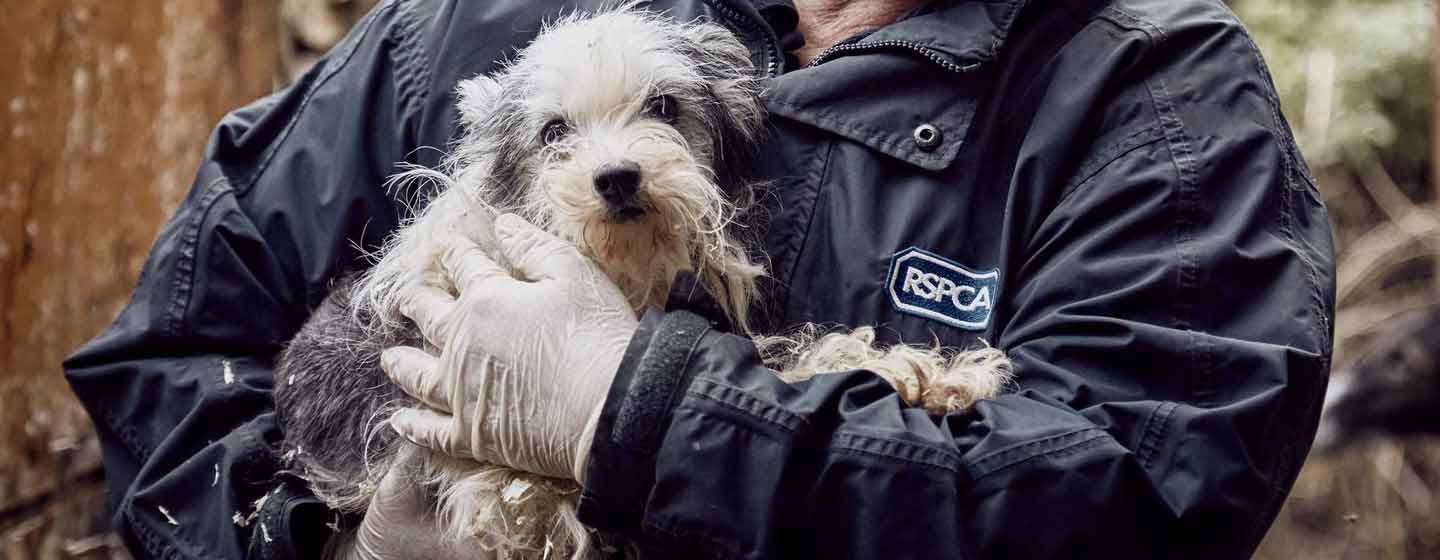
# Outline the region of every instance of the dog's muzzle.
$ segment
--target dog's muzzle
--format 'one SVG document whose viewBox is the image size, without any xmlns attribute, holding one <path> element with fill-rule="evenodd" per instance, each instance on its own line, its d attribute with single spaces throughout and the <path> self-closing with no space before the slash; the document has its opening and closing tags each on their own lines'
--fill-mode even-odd
<svg viewBox="0 0 1440 560">
<path fill-rule="evenodd" d="M 640 166 L 632 161 L 626 160 L 616 163 L 603 165 L 595 171 L 593 179 L 596 190 L 606 204 L 612 219 L 622 222 L 632 221 L 644 215 L 645 211 L 639 200 L 639 191 L 642 180 L 642 172 Z"/>
</svg>

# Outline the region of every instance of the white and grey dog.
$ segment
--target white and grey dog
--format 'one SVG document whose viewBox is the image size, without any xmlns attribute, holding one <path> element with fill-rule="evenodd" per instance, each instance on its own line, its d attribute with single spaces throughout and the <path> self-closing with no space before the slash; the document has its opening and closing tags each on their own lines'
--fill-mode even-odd
<svg viewBox="0 0 1440 560">
<path fill-rule="evenodd" d="M 752 189 L 744 176 L 747 156 L 764 120 L 748 50 L 723 27 L 702 23 L 682 24 L 624 7 L 591 15 L 567 17 L 547 27 L 513 62 L 495 74 L 462 82 L 458 105 L 466 132 L 441 171 L 414 170 L 399 180 L 430 179 L 441 188 L 421 211 L 395 234 L 371 270 L 335 289 L 280 357 L 276 401 L 293 467 L 332 508 L 363 515 L 371 488 L 392 468 L 413 468 L 417 480 L 433 489 L 442 525 L 453 538 L 471 538 L 500 557 L 592 554 L 597 539 L 574 520 L 579 488 L 574 482 L 548 479 L 501 466 L 454 460 L 410 446 L 382 427 L 390 412 L 416 403 L 391 384 L 377 364 L 380 351 L 393 345 L 420 345 L 418 332 L 400 313 L 399 289 L 435 274 L 440 238 L 466 234 L 488 249 L 495 248 L 490 219 L 498 212 L 513 212 L 575 244 L 619 286 L 637 314 L 663 305 L 676 272 L 691 270 L 717 299 L 734 324 L 745 330 L 757 279 L 765 273 L 736 235 Z M 781 377 L 796 382 L 819 372 L 868 369 L 888 379 L 908 402 L 943 414 L 999 392 L 1009 377 L 1009 363 L 1001 352 L 987 347 L 965 352 L 905 346 L 876 347 L 873 328 L 826 334 L 809 327 L 789 336 L 755 338 Z"/>
</svg>

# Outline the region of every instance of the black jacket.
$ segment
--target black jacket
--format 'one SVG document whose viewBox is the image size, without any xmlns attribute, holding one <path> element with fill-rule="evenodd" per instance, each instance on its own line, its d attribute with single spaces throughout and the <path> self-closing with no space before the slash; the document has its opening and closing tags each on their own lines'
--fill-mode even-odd
<svg viewBox="0 0 1440 560">
<path fill-rule="evenodd" d="M 669 310 L 647 314 L 613 386 L 592 453 L 582 518 L 683 557 L 1236 558 L 1250 555 L 1283 502 L 1311 442 L 1330 357 L 1334 272 L 1327 218 L 1256 48 L 1221 0 L 951 0 L 837 47 L 803 70 L 783 54 L 796 17 L 785 2 L 655 1 L 679 18 L 710 17 L 729 25 L 752 46 L 773 125 L 756 174 L 770 181 L 754 226 L 774 274 L 760 323 L 769 330 L 806 321 L 880 326 L 888 340 L 963 346 L 983 337 L 1007 351 L 1018 365 L 1018 387 L 965 413 L 939 419 L 905 407 L 884 382 L 862 371 L 786 386 L 761 367 L 750 341 L 707 324 L 702 298 L 676 297 Z M 365 264 L 354 244 L 374 249 L 404 212 L 380 186 L 402 161 L 433 165 L 456 134 L 452 90 L 457 80 L 491 69 L 561 7 L 544 1 L 401 0 L 382 4 L 301 83 L 225 117 L 212 138 L 190 194 L 161 233 L 132 300 L 112 326 L 66 362 L 69 379 L 93 417 L 103 442 L 115 524 L 140 556 L 180 558 L 305 555 L 330 520 L 327 510 L 277 471 L 272 369 L 275 353 L 326 294 L 330 278 Z"/>
</svg>

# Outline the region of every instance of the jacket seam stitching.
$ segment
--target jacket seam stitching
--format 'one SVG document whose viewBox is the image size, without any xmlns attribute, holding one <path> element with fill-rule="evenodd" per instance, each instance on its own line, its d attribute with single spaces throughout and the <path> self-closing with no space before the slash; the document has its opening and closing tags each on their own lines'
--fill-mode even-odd
<svg viewBox="0 0 1440 560">
<path fill-rule="evenodd" d="M 784 295 L 784 306 L 778 310 L 779 320 L 782 324 L 788 320 L 791 299 L 790 286 L 793 282 L 805 247 L 808 242 L 812 227 L 821 202 L 824 197 L 825 181 L 828 176 L 834 155 L 834 151 L 837 140 L 831 139 L 824 146 L 824 155 L 818 166 L 812 183 L 814 187 L 814 197 L 804 221 L 803 229 L 799 234 L 798 242 L 791 251 L 791 261 L 787 275 L 783 280 L 786 284 L 783 291 Z"/>
<path fill-rule="evenodd" d="M 179 553 L 170 547 L 165 546 L 154 532 L 139 522 L 133 511 L 134 505 L 133 498 L 127 500 L 121 505 L 124 517 L 132 531 L 148 553 L 152 556 L 173 558 L 179 557 Z"/>
<path fill-rule="evenodd" d="M 298 107 L 288 121 L 276 141 L 272 143 L 260 164 L 242 181 L 235 187 L 236 192 L 242 196 L 247 193 L 267 170 L 279 152 L 281 147 L 288 139 L 300 118 L 305 112 L 317 91 L 350 63 L 359 46 L 371 32 L 383 13 L 387 11 L 393 11 L 397 4 L 394 0 L 376 8 L 366 19 L 363 27 L 345 47 L 345 51 L 338 53 L 331 53 L 341 55 L 338 63 L 330 63 L 328 58 L 323 70 L 324 74 L 309 87 Z"/>
<path fill-rule="evenodd" d="M 1245 33 L 1244 38 L 1251 60 L 1266 81 L 1263 91 L 1272 117 L 1272 133 L 1283 142 L 1281 155 L 1284 166 L 1284 178 L 1287 189 L 1282 200 L 1282 230 L 1295 253 L 1302 261 L 1307 278 L 1310 283 L 1310 296 L 1313 312 L 1321 324 L 1322 332 L 1316 337 L 1322 354 L 1332 345 L 1331 336 L 1324 334 L 1330 331 L 1330 320 L 1323 312 L 1324 304 L 1318 272 L 1318 266 L 1302 248 L 1294 233 L 1292 221 L 1295 213 L 1292 197 L 1294 192 L 1307 192 L 1313 189 L 1314 182 L 1304 170 L 1302 163 L 1298 161 L 1300 150 L 1284 121 L 1278 96 L 1273 89 L 1273 78 L 1252 37 Z M 1296 183 L 1297 175 L 1304 181 L 1306 187 L 1300 188 Z"/>
<path fill-rule="evenodd" d="M 886 454 L 874 451 L 849 447 L 834 446 L 830 448 L 835 454 L 865 456 L 872 457 L 892 462 L 900 462 L 914 465 L 920 467 L 943 471 L 958 474 L 960 471 L 958 466 L 945 465 L 916 459 Z"/>
<path fill-rule="evenodd" d="M 176 274 L 173 283 L 174 295 L 167 310 L 167 334 L 177 340 L 184 336 L 184 316 L 188 309 L 193 288 L 195 263 L 198 257 L 200 230 L 216 204 L 225 194 L 235 192 L 223 176 L 217 178 L 206 184 L 201 198 L 196 202 L 197 212 L 187 225 L 183 237 L 176 265 Z"/>
<path fill-rule="evenodd" d="M 1291 187 L 1289 156 L 1285 154 L 1286 182 L 1275 195 L 1280 197 L 1280 212 L 1279 229 L 1287 245 L 1301 261 L 1308 290 L 1307 299 L 1314 315 L 1324 321 L 1316 295 L 1318 283 L 1313 264 L 1298 243 L 1292 222 L 1294 215 L 1293 197 L 1297 191 Z M 1272 439 L 1272 429 L 1277 428 L 1276 420 L 1283 407 L 1273 407 L 1266 415 L 1262 434 L 1270 441 L 1276 441 L 1280 448 L 1266 473 L 1267 482 L 1273 485 L 1280 479 L 1280 471 L 1286 463 L 1285 458 L 1291 454 L 1290 433 L 1285 433 L 1282 437 Z M 1282 153 L 1289 150 L 1282 148 Z M 1294 380 L 1289 382 L 1293 386 Z"/>
<path fill-rule="evenodd" d="M 141 465 L 148 463 L 151 453 L 141 443 L 141 439 L 129 422 L 123 422 L 115 411 L 107 404 L 102 404 L 102 413 L 107 424 L 117 435 L 130 453 L 136 458 Z"/>
<path fill-rule="evenodd" d="M 1003 469 L 1009 463 L 1022 461 L 1032 456 L 1027 450 L 1044 446 L 1053 442 L 1090 432 L 1098 432 L 1099 428 L 1080 428 L 1041 438 L 1010 445 L 985 454 L 966 464 L 965 468 L 972 472 L 988 473 Z M 1018 454 L 1018 457 L 1006 459 L 1009 456 Z M 991 466 L 992 462 L 999 465 Z"/>
<path fill-rule="evenodd" d="M 1196 222 L 1195 212 L 1198 206 L 1198 178 L 1190 139 L 1184 129 L 1184 124 L 1174 107 L 1165 83 L 1159 79 L 1146 82 L 1168 144 L 1172 163 L 1177 171 L 1177 186 L 1175 232 L 1175 249 L 1179 266 L 1176 297 L 1172 306 L 1175 328 L 1189 332 L 1187 352 L 1188 364 L 1193 381 L 1189 394 L 1201 406 L 1210 405 L 1214 390 L 1209 368 L 1209 342 L 1195 332 L 1195 310 L 1188 295 L 1199 287 L 1201 268 L 1198 256 L 1192 252 Z"/>
<path fill-rule="evenodd" d="M 898 461 L 957 473 L 961 470 L 959 458 L 947 453 L 942 449 L 889 438 L 872 436 L 850 432 L 838 432 L 829 447 L 837 452 L 872 456 L 890 461 Z M 842 440 L 850 440 L 860 442 L 870 442 L 891 445 L 918 453 L 934 453 L 951 460 L 948 464 L 938 461 L 929 461 L 919 458 L 886 453 L 847 444 Z"/>
<path fill-rule="evenodd" d="M 1006 42 L 1013 28 L 1017 14 L 1022 7 L 1029 3 L 1025 1 L 1020 1 L 1000 0 L 1000 3 L 1009 3 L 1008 8 L 1005 13 L 1001 18 L 1006 24 L 1002 26 L 998 26 L 996 35 L 989 48 L 989 52 L 992 57 L 997 57 L 1000 50 Z"/>
<path fill-rule="evenodd" d="M 784 56 L 778 52 L 779 40 L 768 25 L 746 18 L 739 8 L 730 5 L 722 0 L 702 0 L 703 4 L 709 6 L 719 16 L 713 19 L 719 20 L 725 28 L 744 39 L 756 39 L 762 43 L 763 58 L 765 59 L 765 69 L 756 63 L 755 73 L 757 77 L 767 77 L 784 63 Z"/>
<path fill-rule="evenodd" d="M 765 422 L 793 434 L 803 432 L 809 422 L 803 417 L 751 396 L 742 389 L 726 384 L 703 378 L 697 378 L 687 391 L 688 394 L 702 400 L 724 406 L 748 416 Z M 709 385 L 727 394 L 720 394 L 697 387 L 697 385 Z M 751 404 L 757 411 L 746 406 Z M 737 402 L 742 400 L 747 402 Z"/>
<path fill-rule="evenodd" d="M 1272 132 L 1282 143 L 1281 157 L 1284 167 L 1284 179 L 1287 190 L 1282 197 L 1282 230 L 1295 253 L 1304 265 L 1304 270 L 1310 285 L 1311 310 L 1320 322 L 1322 331 L 1315 337 L 1322 355 L 1332 345 L 1331 336 L 1324 334 L 1330 331 L 1330 320 L 1323 311 L 1324 305 L 1317 265 L 1303 249 L 1294 232 L 1293 223 L 1295 213 L 1293 197 L 1295 192 L 1305 192 L 1313 188 L 1314 183 L 1300 162 L 1299 147 L 1284 121 L 1278 94 L 1274 91 L 1273 78 L 1252 37 L 1247 33 L 1243 33 L 1244 42 L 1257 70 L 1265 79 L 1263 91 L 1272 119 Z M 1302 187 L 1296 181 L 1297 175 L 1306 184 Z"/>
<path fill-rule="evenodd" d="M 1264 78 L 1265 83 L 1261 90 L 1264 96 L 1272 120 L 1270 128 L 1272 133 L 1280 140 L 1284 149 L 1281 152 L 1285 185 L 1289 188 L 1294 188 L 1294 175 L 1292 171 L 1298 167 L 1294 159 L 1298 148 L 1292 136 L 1283 132 L 1286 128 L 1280 108 L 1280 101 L 1277 94 L 1273 91 L 1273 78 L 1263 61 L 1256 45 L 1248 33 L 1241 33 L 1251 60 L 1257 71 Z"/>
<path fill-rule="evenodd" d="M 415 18 L 413 7 L 414 1 L 397 1 L 397 25 L 390 35 L 397 40 L 397 47 L 392 58 L 396 61 L 397 75 L 404 69 L 413 70 L 397 77 L 396 83 L 402 88 L 401 98 L 405 100 L 404 106 L 407 113 L 415 114 L 420 112 L 428 98 L 429 88 L 425 87 L 429 80 L 429 58 L 420 43 L 421 32 Z"/>
<path fill-rule="evenodd" d="M 1092 164 L 1093 169 L 1084 169 L 1077 175 L 1081 178 L 1064 189 L 1056 206 L 1062 205 L 1074 195 L 1088 185 L 1114 164 L 1124 159 L 1129 155 L 1138 150 L 1165 140 L 1164 132 L 1159 125 L 1152 125 L 1142 130 L 1133 133 L 1104 149 L 1100 150 L 1095 164 Z"/>
<path fill-rule="evenodd" d="M 1160 442 L 1168 431 L 1169 423 L 1174 411 L 1178 408 L 1178 403 L 1172 402 L 1163 402 L 1158 405 L 1147 420 L 1142 434 L 1142 438 L 1136 450 L 1137 456 L 1141 463 L 1143 469 L 1149 471 L 1152 466 L 1153 459 L 1158 450 Z"/>
<path fill-rule="evenodd" d="M 1151 38 L 1155 46 L 1163 45 L 1169 39 L 1165 31 L 1156 25 L 1140 18 L 1112 5 L 1107 7 L 1098 17 L 1126 30 L 1139 31 Z"/>
<path fill-rule="evenodd" d="M 1105 441 L 1108 437 L 1107 433 L 1097 428 L 1087 428 L 1068 433 L 1039 440 L 1025 446 L 1037 445 L 1077 434 L 1089 434 L 1084 437 L 1050 450 L 1021 456 L 1013 460 L 988 469 L 980 468 L 978 462 L 969 468 L 973 479 L 977 480 L 1006 471 L 1037 460 L 1081 452 Z"/>
</svg>

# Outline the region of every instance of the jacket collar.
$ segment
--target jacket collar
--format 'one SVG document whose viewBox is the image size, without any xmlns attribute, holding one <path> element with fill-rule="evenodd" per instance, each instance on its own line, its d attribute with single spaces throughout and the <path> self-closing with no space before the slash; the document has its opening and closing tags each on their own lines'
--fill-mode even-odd
<svg viewBox="0 0 1440 560">
<path fill-rule="evenodd" d="M 931 171 L 948 168 L 961 148 L 982 93 L 975 72 L 997 58 L 1025 0 L 954 0 L 938 2 L 903 20 L 848 41 L 844 49 L 817 59 L 820 63 L 771 79 L 763 96 L 767 106 L 774 115 L 800 121 L 866 145 L 882 153 Z M 940 132 L 940 142 L 926 146 L 916 140 L 916 131 L 927 124 Z"/>
<path fill-rule="evenodd" d="M 964 0 L 937 3 L 913 16 L 877 30 L 861 41 L 902 41 L 921 44 L 952 57 L 962 66 L 987 63 L 996 58 L 1021 8 L 1026 4 L 1026 0 Z"/>
</svg>

